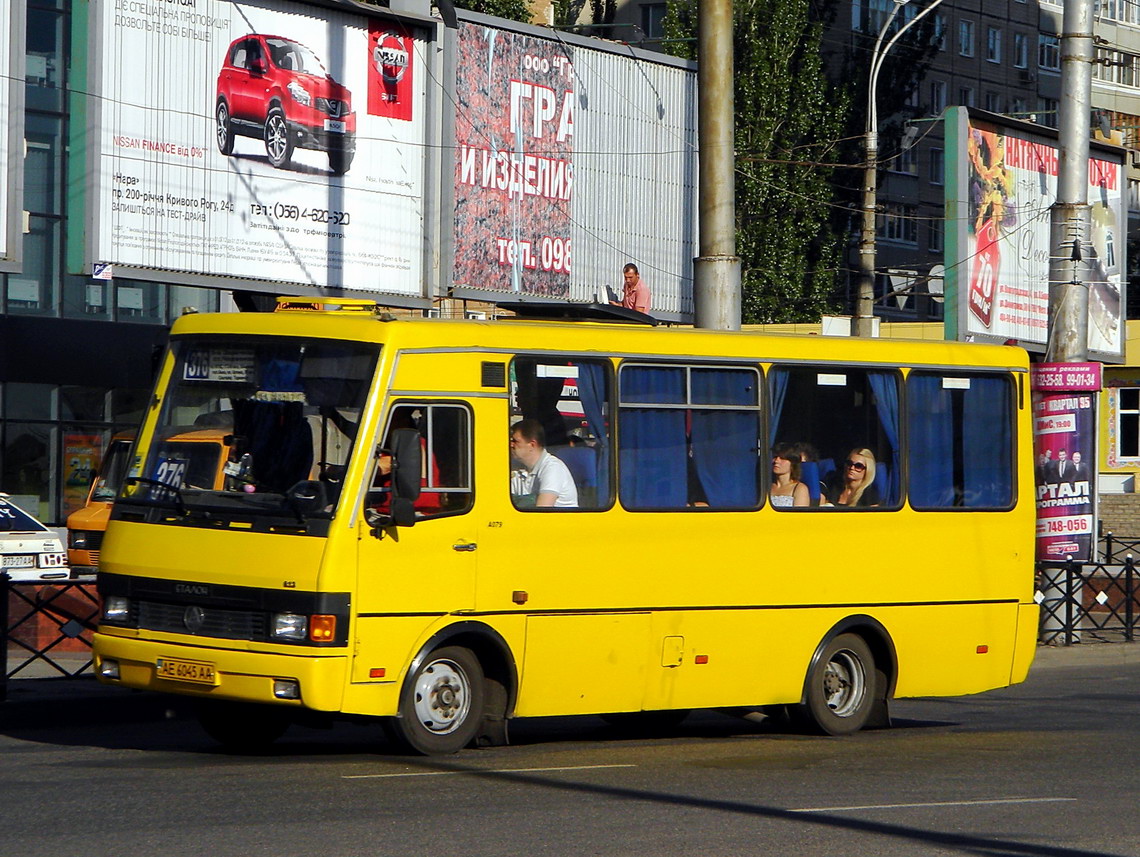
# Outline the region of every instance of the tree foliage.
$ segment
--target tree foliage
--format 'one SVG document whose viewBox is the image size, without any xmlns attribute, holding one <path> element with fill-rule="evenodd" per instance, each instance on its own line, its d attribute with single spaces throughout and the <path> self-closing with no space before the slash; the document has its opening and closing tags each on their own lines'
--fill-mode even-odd
<svg viewBox="0 0 1140 857">
<path fill-rule="evenodd" d="M 734 7 L 736 189 L 737 252 L 742 261 L 742 319 L 745 323 L 814 320 L 836 307 L 845 232 L 843 218 L 833 218 L 834 176 L 851 104 L 846 88 L 828 83 L 821 58 L 822 23 L 812 17 L 804 0 L 736 0 Z M 667 35 L 678 54 L 696 58 L 696 1 L 672 0 L 666 22 Z"/>
<path fill-rule="evenodd" d="M 528 0 L 455 0 L 454 5 L 457 7 L 484 14 L 526 23 L 532 22 Z"/>
</svg>

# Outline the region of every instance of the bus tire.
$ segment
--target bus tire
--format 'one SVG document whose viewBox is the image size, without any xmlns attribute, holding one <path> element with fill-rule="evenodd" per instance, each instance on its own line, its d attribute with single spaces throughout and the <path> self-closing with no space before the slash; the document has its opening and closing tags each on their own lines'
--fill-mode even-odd
<svg viewBox="0 0 1140 857">
<path fill-rule="evenodd" d="M 479 733 L 484 710 L 484 675 L 479 661 L 470 650 L 456 646 L 439 648 L 429 653 L 406 681 L 401 693 L 398 717 L 388 724 L 389 734 L 405 749 L 424 755 L 439 755 L 455 753 L 470 744 Z"/>
<path fill-rule="evenodd" d="M 797 713 L 813 727 L 824 734 L 836 736 L 854 733 L 866 724 L 874 704 L 878 673 L 872 652 L 863 638 L 855 634 L 846 633 L 836 636 L 826 644 L 811 668 L 806 684 L 804 700 Z"/>
<path fill-rule="evenodd" d="M 272 706 L 255 704 L 214 700 L 201 700 L 197 707 L 197 718 L 204 731 L 229 753 L 250 754 L 263 752 L 285 733 L 291 723 L 288 715 Z"/>
</svg>

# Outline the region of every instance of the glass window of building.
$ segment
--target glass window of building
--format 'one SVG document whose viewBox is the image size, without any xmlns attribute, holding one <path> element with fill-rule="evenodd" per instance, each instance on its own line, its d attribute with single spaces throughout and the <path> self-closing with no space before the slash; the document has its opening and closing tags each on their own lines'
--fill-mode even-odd
<svg viewBox="0 0 1140 857">
<path fill-rule="evenodd" d="M 1016 68 L 1023 69 L 1028 67 L 1028 56 L 1029 42 L 1027 34 L 1015 33 L 1014 38 L 1014 59 L 1013 63 Z"/>
<path fill-rule="evenodd" d="M 56 418 L 55 386 L 48 384 L 41 384 L 9 382 L 4 386 L 4 415 L 9 419 L 40 420 L 50 420 Z"/>
<path fill-rule="evenodd" d="M 1060 41 L 1058 35 L 1040 34 L 1039 39 L 1039 49 L 1038 64 L 1041 69 L 1060 71 Z"/>
<path fill-rule="evenodd" d="M 115 307 L 115 316 L 118 321 L 142 323 L 162 323 L 166 316 L 166 286 L 158 283 L 142 281 L 127 281 L 116 282 L 114 287 Z"/>
<path fill-rule="evenodd" d="M 931 94 L 931 112 L 936 115 L 940 114 L 945 110 L 946 104 L 946 83 L 943 81 L 936 80 L 931 82 L 930 92 Z"/>
<path fill-rule="evenodd" d="M 959 53 L 961 56 L 972 57 L 975 55 L 975 25 L 973 21 L 962 19 L 959 23 Z"/>
<path fill-rule="evenodd" d="M 63 316 L 74 318 L 78 317 L 96 320 L 109 320 L 111 316 L 111 297 L 112 283 L 105 281 L 95 281 L 83 276 L 65 275 L 63 282 Z"/>
<path fill-rule="evenodd" d="M 63 182 L 62 145 L 63 121 L 57 117 L 34 113 L 28 113 L 25 120 L 24 201 L 24 208 L 33 214 L 58 215 L 62 213 L 62 197 L 61 190 Z"/>
<path fill-rule="evenodd" d="M 971 107 L 975 106 L 975 92 L 974 87 L 964 86 L 959 88 L 959 104 L 962 106 Z"/>
<path fill-rule="evenodd" d="M 944 155 L 944 150 L 940 148 L 932 148 L 930 151 L 930 164 L 929 179 L 931 184 L 940 185 L 944 183 L 945 170 Z"/>
<path fill-rule="evenodd" d="M 1000 63 L 1002 59 L 1002 29 L 994 27 L 987 27 L 987 49 L 986 58 L 988 62 L 995 63 Z"/>
<path fill-rule="evenodd" d="M 68 18 L 61 11 L 45 7 L 53 4 L 36 3 L 27 7 L 26 78 L 26 109 L 59 112 L 64 111 L 66 55 L 66 41 Z"/>
<path fill-rule="evenodd" d="M 57 219 L 32 216 L 28 217 L 28 230 L 24 236 L 23 259 L 23 272 L 8 276 L 6 292 L 6 311 L 11 314 L 34 315 L 54 315 L 56 308 L 56 298 L 59 288 L 61 222 Z"/>
<path fill-rule="evenodd" d="M 1116 414 L 1116 454 L 1118 458 L 1140 458 L 1140 387 L 1122 387 L 1112 391 L 1117 401 Z"/>
<path fill-rule="evenodd" d="M 641 6 L 641 29 L 646 39 L 660 39 L 664 37 L 664 23 L 667 11 L 667 3 L 649 3 Z"/>
</svg>

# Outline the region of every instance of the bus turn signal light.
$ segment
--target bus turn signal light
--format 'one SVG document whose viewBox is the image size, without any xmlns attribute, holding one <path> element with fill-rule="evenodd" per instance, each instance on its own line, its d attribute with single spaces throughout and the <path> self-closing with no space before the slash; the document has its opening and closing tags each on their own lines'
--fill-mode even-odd
<svg viewBox="0 0 1140 857">
<path fill-rule="evenodd" d="M 988 645 L 978 645 L 976 648 L 976 654 L 984 654 L 988 653 Z"/>
<path fill-rule="evenodd" d="M 311 641 L 318 642 L 330 642 L 335 638 L 336 626 L 336 616 L 325 614 L 315 614 L 310 617 L 309 636 Z"/>
</svg>

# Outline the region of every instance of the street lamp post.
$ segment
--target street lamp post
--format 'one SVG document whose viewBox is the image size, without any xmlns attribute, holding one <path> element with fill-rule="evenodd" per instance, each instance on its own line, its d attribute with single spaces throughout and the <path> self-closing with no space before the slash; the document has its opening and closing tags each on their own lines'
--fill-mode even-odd
<svg viewBox="0 0 1140 857">
<path fill-rule="evenodd" d="M 854 330 L 855 336 L 870 337 L 873 333 L 873 316 L 876 250 L 877 167 L 878 151 L 877 82 L 883 59 L 903 35 L 943 1 L 935 0 L 904 25 L 884 44 L 887 33 L 899 12 L 911 0 L 893 0 L 894 5 L 881 27 L 872 52 L 864 141 L 866 158 L 864 178 L 861 233 L 859 247 L 859 281 Z"/>
</svg>

